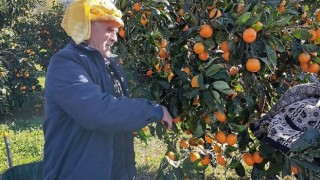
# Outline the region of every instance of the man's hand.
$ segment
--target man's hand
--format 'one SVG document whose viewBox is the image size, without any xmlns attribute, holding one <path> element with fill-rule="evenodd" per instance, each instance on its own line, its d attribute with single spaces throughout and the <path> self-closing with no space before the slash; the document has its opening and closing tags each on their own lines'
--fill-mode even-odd
<svg viewBox="0 0 320 180">
<path fill-rule="evenodd" d="M 166 107 L 162 106 L 163 112 L 163 117 L 162 122 L 166 124 L 167 124 L 167 128 L 170 129 L 172 128 L 172 121 L 173 121 L 171 116 Z"/>
</svg>

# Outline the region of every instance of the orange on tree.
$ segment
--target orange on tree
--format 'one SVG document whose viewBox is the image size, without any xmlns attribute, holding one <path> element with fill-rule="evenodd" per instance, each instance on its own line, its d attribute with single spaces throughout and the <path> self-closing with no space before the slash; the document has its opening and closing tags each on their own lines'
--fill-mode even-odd
<svg viewBox="0 0 320 180">
<path fill-rule="evenodd" d="M 21 91 L 25 91 L 26 90 L 26 86 L 24 85 L 23 84 L 20 88 Z"/>
<path fill-rule="evenodd" d="M 189 158 L 190 158 L 191 163 L 193 163 L 202 157 L 200 155 L 197 151 L 192 151 L 190 154 Z"/>
<path fill-rule="evenodd" d="M 170 82 L 174 75 L 173 72 L 170 72 L 169 76 L 168 74 L 168 81 Z"/>
<path fill-rule="evenodd" d="M 149 69 L 146 74 L 148 77 L 151 77 L 153 73 L 152 69 Z"/>
<path fill-rule="evenodd" d="M 230 94 L 229 93 L 229 97 L 233 100 L 235 99 L 238 94 L 235 92 Z"/>
<path fill-rule="evenodd" d="M 283 13 L 284 12 L 286 8 L 285 5 L 281 4 L 278 8 L 278 12 L 281 13 Z"/>
<path fill-rule="evenodd" d="M 227 135 L 227 140 L 226 138 L 227 143 L 229 146 L 233 146 L 237 141 L 237 135 L 232 133 Z"/>
<path fill-rule="evenodd" d="M 312 29 L 310 30 L 309 31 L 311 35 L 312 35 L 310 39 L 312 41 L 316 40 L 317 38 L 317 34 L 316 30 Z"/>
<path fill-rule="evenodd" d="M 261 66 L 261 64 L 259 60 L 255 58 L 251 58 L 247 60 L 246 65 L 246 69 L 250 72 L 258 72 L 260 70 Z"/>
<path fill-rule="evenodd" d="M 195 137 L 194 139 L 193 137 L 189 139 L 189 144 L 192 146 L 197 146 L 198 144 L 195 139 Z"/>
<path fill-rule="evenodd" d="M 189 67 L 184 67 L 183 70 L 187 75 L 188 76 L 189 76 L 191 71 Z"/>
<path fill-rule="evenodd" d="M 297 173 L 298 175 L 298 168 L 294 166 L 291 166 L 291 172 L 296 175 Z"/>
<path fill-rule="evenodd" d="M 207 134 L 205 134 L 204 138 L 207 143 L 212 144 L 213 142 L 213 138 L 211 137 Z"/>
<path fill-rule="evenodd" d="M 198 144 L 203 146 L 205 144 L 205 140 L 201 138 L 198 139 Z"/>
<path fill-rule="evenodd" d="M 196 54 L 200 54 L 204 52 L 205 51 L 205 47 L 204 47 L 203 43 L 199 42 L 197 43 L 195 43 L 194 47 L 194 51 Z"/>
<path fill-rule="evenodd" d="M 180 148 L 188 148 L 189 146 L 189 142 L 185 140 L 181 140 L 179 144 L 180 144 Z"/>
<path fill-rule="evenodd" d="M 227 139 L 227 137 L 226 133 L 222 131 L 218 131 L 215 136 L 215 139 L 221 144 L 222 144 L 226 143 Z"/>
<path fill-rule="evenodd" d="M 176 124 L 180 122 L 180 117 L 178 116 L 177 118 L 176 116 L 173 120 L 174 123 Z"/>
<path fill-rule="evenodd" d="M 253 158 L 254 162 L 256 163 L 260 163 L 264 160 L 263 159 L 260 155 L 258 151 L 256 151 L 255 153 L 254 151 Z"/>
<path fill-rule="evenodd" d="M 320 28 L 319 28 L 316 30 L 317 34 L 317 39 L 320 39 Z"/>
<path fill-rule="evenodd" d="M 228 62 L 229 62 L 230 56 L 230 52 L 226 51 L 228 52 L 224 52 L 223 55 L 223 59 Z"/>
<path fill-rule="evenodd" d="M 190 129 L 187 129 L 184 131 L 186 135 L 191 135 L 192 133 Z"/>
<path fill-rule="evenodd" d="M 221 153 L 221 147 L 217 144 L 215 144 L 213 148 L 215 153 Z"/>
<path fill-rule="evenodd" d="M 160 46 L 160 48 L 165 48 L 167 45 L 167 40 L 166 39 L 162 39 Z"/>
<path fill-rule="evenodd" d="M 228 42 L 227 41 L 223 41 L 220 45 L 221 50 L 225 52 L 229 52 L 230 50 L 228 44 Z"/>
<path fill-rule="evenodd" d="M 222 14 L 220 10 L 216 8 L 214 9 L 212 9 L 209 14 L 209 18 L 213 20 L 213 21 L 219 17 L 223 15 Z"/>
<path fill-rule="evenodd" d="M 229 71 L 230 76 L 231 75 L 234 75 L 238 73 L 238 68 L 234 66 L 232 66 Z"/>
<path fill-rule="evenodd" d="M 301 69 L 305 72 L 309 72 L 309 67 L 308 63 L 300 63 L 300 65 Z"/>
<path fill-rule="evenodd" d="M 227 118 L 226 114 L 224 112 L 216 111 L 215 114 L 215 116 L 218 121 L 223 123 L 226 122 Z"/>
<path fill-rule="evenodd" d="M 320 68 L 319 64 L 315 63 L 311 63 L 313 64 L 310 64 L 308 68 L 308 72 L 316 74 L 319 73 Z"/>
<path fill-rule="evenodd" d="M 199 98 L 197 97 L 193 99 L 193 104 L 192 102 L 193 106 L 197 106 L 199 103 Z"/>
<path fill-rule="evenodd" d="M 184 16 L 184 10 L 182 9 L 179 10 L 179 15 L 180 17 Z"/>
<path fill-rule="evenodd" d="M 209 58 L 209 53 L 205 51 L 203 52 L 198 55 L 199 59 L 203 61 L 207 61 Z"/>
<path fill-rule="evenodd" d="M 217 162 L 219 165 L 224 166 L 226 165 L 226 161 L 225 157 L 222 156 L 222 154 L 218 154 L 216 158 Z"/>
<path fill-rule="evenodd" d="M 158 63 L 155 65 L 155 69 L 158 71 L 156 72 L 160 72 L 161 71 L 160 64 L 161 63 Z"/>
<path fill-rule="evenodd" d="M 245 163 L 249 166 L 253 166 L 255 162 L 254 161 L 253 157 L 251 153 L 248 152 L 243 154 L 243 159 Z"/>
<path fill-rule="evenodd" d="M 213 32 L 213 30 L 211 26 L 207 24 L 205 24 L 200 27 L 200 32 L 199 32 L 201 37 L 208 38 L 212 36 Z"/>
<path fill-rule="evenodd" d="M 165 48 L 161 48 L 159 52 L 159 57 L 164 59 L 165 58 L 167 57 L 167 53 Z"/>
<path fill-rule="evenodd" d="M 205 123 L 207 124 L 211 124 L 211 118 L 208 116 L 207 115 L 204 119 Z"/>
<path fill-rule="evenodd" d="M 136 2 L 136 4 L 135 2 L 133 7 L 135 11 L 140 11 L 141 7 L 140 3 Z"/>
<path fill-rule="evenodd" d="M 122 28 L 120 28 L 118 33 L 121 38 L 124 38 L 125 36 L 125 29 L 121 27 Z"/>
<path fill-rule="evenodd" d="M 140 21 L 141 25 L 146 26 L 146 25 L 148 22 L 148 21 L 147 17 L 143 14 L 141 17 Z"/>
<path fill-rule="evenodd" d="M 245 29 L 242 36 L 244 41 L 248 43 L 251 43 L 255 41 L 257 37 L 257 33 L 255 29 L 251 28 L 246 28 L 248 29 Z"/>
<path fill-rule="evenodd" d="M 258 22 L 253 25 L 252 24 L 252 28 L 256 30 L 257 32 L 261 30 L 263 26 L 263 25 L 260 21 Z"/>
<path fill-rule="evenodd" d="M 210 163 L 210 159 L 208 155 L 205 155 L 207 156 L 203 156 L 205 157 L 201 159 L 200 163 L 203 165 L 208 165 Z"/>
<path fill-rule="evenodd" d="M 174 162 L 175 158 L 175 153 L 171 151 L 170 151 L 168 152 L 167 152 L 166 156 L 171 160 L 173 160 Z"/>
<path fill-rule="evenodd" d="M 181 30 L 184 32 L 188 30 L 188 25 L 185 25 L 183 29 Z"/>
<path fill-rule="evenodd" d="M 191 81 L 191 86 L 195 88 L 195 87 L 199 87 L 199 83 L 198 80 L 199 76 L 197 75 L 193 77 Z"/>
<path fill-rule="evenodd" d="M 298 59 L 301 64 L 302 63 L 306 63 L 310 61 L 310 55 L 308 53 L 304 52 L 302 53 L 298 56 Z"/>
</svg>

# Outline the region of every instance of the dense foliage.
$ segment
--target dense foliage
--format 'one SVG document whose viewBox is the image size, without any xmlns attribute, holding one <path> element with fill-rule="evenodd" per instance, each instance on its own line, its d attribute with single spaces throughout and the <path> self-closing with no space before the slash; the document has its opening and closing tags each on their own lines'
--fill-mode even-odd
<svg viewBox="0 0 320 180">
<path fill-rule="evenodd" d="M 282 94 L 286 90 L 292 86 L 309 81 L 312 74 L 318 76 L 320 58 L 318 57 L 320 37 L 319 22 L 320 12 L 315 10 L 319 7 L 319 1 L 283 1 L 278 0 L 268 1 L 248 0 L 244 1 L 228 0 L 211 0 L 201 1 L 195 0 L 173 1 L 132 1 L 120 0 L 116 2 L 124 13 L 125 27 L 121 29 L 119 35 L 120 39 L 117 50 L 120 60 L 125 66 L 131 80 L 132 96 L 137 97 L 145 97 L 167 106 L 176 121 L 173 131 L 167 131 L 161 123 L 149 127 L 150 132 L 165 140 L 168 144 L 167 155 L 164 159 L 159 170 L 159 178 L 188 178 L 195 179 L 202 178 L 208 165 L 215 167 L 220 164 L 227 170 L 234 169 L 240 177 L 246 176 L 244 167 L 253 166 L 251 177 L 255 179 L 274 178 L 279 174 L 286 175 L 291 174 L 290 165 L 294 170 L 297 166 L 300 172 L 304 171 L 307 166 L 310 171 L 319 173 L 319 166 L 313 164 L 312 168 L 306 165 L 312 164 L 313 158 L 320 155 L 313 153 L 312 158 L 303 162 L 298 162 L 274 149 L 268 144 L 259 141 L 253 136 L 248 127 L 250 123 L 257 119 L 267 112 Z M 147 141 L 142 129 L 138 135 Z M 303 173 L 299 173 L 302 179 Z"/>
</svg>

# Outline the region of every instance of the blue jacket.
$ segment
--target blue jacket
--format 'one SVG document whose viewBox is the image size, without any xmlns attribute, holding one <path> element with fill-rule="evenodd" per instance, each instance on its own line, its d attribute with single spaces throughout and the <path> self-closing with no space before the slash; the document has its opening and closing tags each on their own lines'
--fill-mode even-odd
<svg viewBox="0 0 320 180">
<path fill-rule="evenodd" d="M 146 99 L 140 98 L 128 98 L 127 83 L 122 67 L 113 59 L 109 59 L 116 76 L 122 80 L 121 85 L 125 95 L 116 99 L 112 80 L 106 71 L 104 59 L 96 49 L 92 48 L 85 44 L 76 45 L 75 43 L 69 43 L 65 48 L 61 50 L 53 56 L 50 62 L 46 76 L 45 99 L 45 110 L 44 133 L 45 137 L 44 154 L 45 179 L 75 179 L 79 180 L 84 179 L 105 180 L 110 179 L 123 180 L 132 179 L 136 172 L 134 156 L 133 137 L 132 132 L 141 128 L 152 122 L 159 122 L 163 116 L 162 108 Z"/>
</svg>

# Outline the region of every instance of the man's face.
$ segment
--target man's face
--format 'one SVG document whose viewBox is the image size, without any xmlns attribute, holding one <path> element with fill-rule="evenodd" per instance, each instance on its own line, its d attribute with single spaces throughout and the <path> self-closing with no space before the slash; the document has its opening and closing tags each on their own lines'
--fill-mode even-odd
<svg viewBox="0 0 320 180">
<path fill-rule="evenodd" d="M 104 57 L 108 57 L 111 52 L 111 48 L 113 44 L 117 41 L 117 38 L 118 26 L 114 23 L 107 21 L 94 21 L 92 22 L 91 23 L 91 36 L 89 40 L 89 44 L 91 45 L 99 51 Z"/>
</svg>

